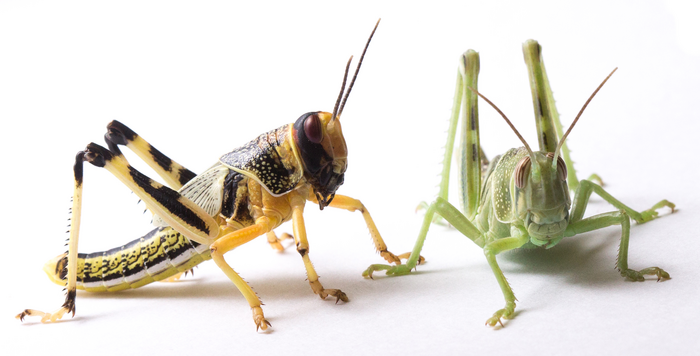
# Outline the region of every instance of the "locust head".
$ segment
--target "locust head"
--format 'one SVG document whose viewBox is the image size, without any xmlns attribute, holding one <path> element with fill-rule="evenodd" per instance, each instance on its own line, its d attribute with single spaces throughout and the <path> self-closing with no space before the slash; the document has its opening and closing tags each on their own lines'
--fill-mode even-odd
<svg viewBox="0 0 700 356">
<path fill-rule="evenodd" d="M 309 112 L 300 117 L 293 126 L 293 138 L 303 162 L 305 179 L 312 187 L 321 209 L 328 205 L 332 200 L 338 187 L 344 183 L 344 176 L 347 166 L 347 148 L 339 119 L 333 119 L 333 114 L 326 112 Z"/>
<path fill-rule="evenodd" d="M 525 215 L 524 224 L 531 238 L 531 242 L 536 245 L 551 247 L 561 240 L 569 222 L 569 209 L 571 205 L 568 186 L 566 181 L 567 175 L 566 165 L 560 156 L 554 165 L 554 153 L 534 152 L 532 156 L 526 155 L 517 164 L 513 174 L 513 178 L 516 189 L 518 215 Z"/>
<path fill-rule="evenodd" d="M 369 44 L 378 26 L 378 20 L 367 41 L 347 92 L 345 90 L 349 69 L 353 56 L 347 63 L 341 88 L 334 107 L 333 113 L 323 112 L 312 112 L 302 115 L 293 126 L 293 137 L 303 162 L 305 179 L 312 187 L 321 210 L 331 202 L 337 189 L 344 181 L 344 174 L 347 168 L 347 146 L 341 129 L 340 117 L 356 79 Z"/>
</svg>

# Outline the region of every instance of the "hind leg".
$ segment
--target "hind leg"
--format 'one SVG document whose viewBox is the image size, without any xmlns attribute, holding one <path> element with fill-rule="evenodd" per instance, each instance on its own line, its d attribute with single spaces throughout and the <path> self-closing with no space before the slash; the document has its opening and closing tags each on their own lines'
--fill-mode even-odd
<svg viewBox="0 0 700 356">
<path fill-rule="evenodd" d="M 179 190 L 186 183 L 196 176 L 196 174 L 173 160 L 166 156 L 136 133 L 125 125 L 118 121 L 114 120 L 108 124 L 105 136 L 105 140 L 110 151 L 117 155 L 121 155 L 118 145 L 123 145 L 130 149 L 160 176 L 164 179 L 168 186 L 175 190 Z"/>
<path fill-rule="evenodd" d="M 42 316 L 42 322 L 55 321 L 62 318 L 66 313 L 75 314 L 75 303 L 77 284 L 78 242 L 81 215 L 83 179 L 83 162 L 87 161 L 95 166 L 104 168 L 113 174 L 143 200 L 148 208 L 162 218 L 166 223 L 185 236 L 190 239 L 203 244 L 209 244 L 219 233 L 219 226 L 216 220 L 211 217 L 201 208 L 175 191 L 152 180 L 131 167 L 121 154 L 115 154 L 101 146 L 91 143 L 87 148 L 76 155 L 74 167 L 74 187 L 70 234 L 68 241 L 67 261 L 66 266 L 67 271 L 66 296 L 64 304 L 56 311 L 52 313 L 47 313 L 32 309 L 26 309 L 16 317 L 22 321 L 26 316 Z"/>
</svg>

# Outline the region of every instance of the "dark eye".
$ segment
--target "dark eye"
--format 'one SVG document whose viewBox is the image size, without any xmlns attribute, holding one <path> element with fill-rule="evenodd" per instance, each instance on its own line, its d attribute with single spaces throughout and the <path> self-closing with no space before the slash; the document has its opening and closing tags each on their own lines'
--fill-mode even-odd
<svg viewBox="0 0 700 356">
<path fill-rule="evenodd" d="M 521 189 L 524 187 L 528 177 L 528 171 L 530 167 L 531 161 L 529 156 L 524 156 L 516 166 L 515 171 L 515 184 L 517 188 Z"/>
<path fill-rule="evenodd" d="M 567 170 L 566 165 L 564 161 L 561 156 L 560 154 L 557 158 L 557 169 L 558 177 L 564 182 L 567 178 Z M 553 159 L 554 157 L 554 153 L 550 152 L 546 154 L 548 158 Z"/>
<path fill-rule="evenodd" d="M 323 135 L 322 124 L 318 116 L 314 114 L 309 116 L 304 123 L 304 131 L 306 136 L 311 142 L 315 143 L 319 143 L 323 140 Z"/>
</svg>

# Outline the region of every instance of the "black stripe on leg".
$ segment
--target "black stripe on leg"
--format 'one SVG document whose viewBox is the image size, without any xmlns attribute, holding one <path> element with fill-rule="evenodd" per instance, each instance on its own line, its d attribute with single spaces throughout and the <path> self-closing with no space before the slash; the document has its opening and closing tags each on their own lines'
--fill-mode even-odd
<svg viewBox="0 0 700 356">
<path fill-rule="evenodd" d="M 178 173 L 179 173 L 179 182 L 183 185 L 184 185 L 195 177 L 197 177 L 195 173 L 183 167 L 181 167 Z"/>
<path fill-rule="evenodd" d="M 542 134 L 542 141 L 545 147 L 549 146 L 548 145 L 548 138 L 546 132 L 543 131 Z"/>
<path fill-rule="evenodd" d="M 149 152 L 155 162 L 164 170 L 168 172 L 172 173 L 174 168 L 174 162 L 168 157 L 161 152 L 153 146 L 149 144 Z M 178 180 L 183 186 L 197 175 L 195 173 L 181 166 L 178 170 L 179 178 Z"/>
<path fill-rule="evenodd" d="M 139 136 L 134 131 L 118 121 L 114 120 L 107 127 L 108 131 L 105 135 L 105 139 L 110 150 L 111 151 L 116 154 L 122 154 L 117 145 L 126 145 L 130 142 L 132 142 Z M 173 173 L 173 161 L 153 146 L 148 143 L 148 152 L 156 163 L 167 172 Z M 178 168 L 179 178 L 179 182 L 184 185 L 197 175 L 195 173 L 183 167 Z"/>
<path fill-rule="evenodd" d="M 470 118 L 471 116 L 470 122 L 471 130 L 474 131 L 476 130 L 476 119 L 478 114 L 477 111 L 477 107 L 475 104 L 472 108 Z"/>
<path fill-rule="evenodd" d="M 166 186 L 155 187 L 152 185 L 153 181 L 129 165 L 129 172 L 133 181 L 155 200 L 161 204 L 168 212 L 177 217 L 189 225 L 209 235 L 210 231 L 205 222 L 193 211 L 179 201 L 181 195 L 177 192 Z"/>
<path fill-rule="evenodd" d="M 168 157 L 166 156 L 158 150 L 153 146 L 149 144 L 149 152 L 156 163 L 167 172 L 172 172 L 172 160 Z"/>
<path fill-rule="evenodd" d="M 302 259 L 308 252 L 308 249 L 306 248 L 301 247 L 301 244 L 299 243 L 297 243 L 297 252 L 301 255 Z"/>
<path fill-rule="evenodd" d="M 148 177 L 129 165 L 129 174 L 133 182 L 145 191 L 151 197 L 159 203 L 171 214 L 179 218 L 187 224 L 208 235 L 211 233 L 204 220 L 180 201 L 181 195 L 177 192 L 168 187 L 155 182 Z M 90 143 L 84 152 L 85 154 L 85 160 L 98 167 L 104 167 L 106 162 L 110 161 L 115 157 L 112 153 L 103 147 L 94 143 Z"/>
<path fill-rule="evenodd" d="M 83 178 L 83 163 L 85 155 L 85 151 L 79 151 L 75 158 L 74 171 L 74 175 L 76 183 L 76 187 L 78 187 L 82 186 Z"/>
</svg>

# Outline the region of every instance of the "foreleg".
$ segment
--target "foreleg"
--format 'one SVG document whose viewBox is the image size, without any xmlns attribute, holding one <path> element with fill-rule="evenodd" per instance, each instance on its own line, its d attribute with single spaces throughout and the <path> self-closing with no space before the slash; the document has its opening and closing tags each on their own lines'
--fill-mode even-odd
<svg viewBox="0 0 700 356">
<path fill-rule="evenodd" d="M 331 207 L 347 210 L 351 212 L 360 211 L 364 219 L 373 241 L 376 249 L 384 259 L 390 263 L 401 264 L 401 258 L 408 259 L 409 252 L 398 256 L 389 251 L 378 230 L 368 210 L 359 200 L 345 196 L 340 195 L 336 195 L 329 205 Z M 421 256 L 418 264 L 422 263 L 424 260 Z"/>
<path fill-rule="evenodd" d="M 371 278 L 375 271 L 385 270 L 387 275 L 399 275 L 408 274 L 422 259 L 420 252 L 424 244 L 431 223 L 436 213 L 442 217 L 463 234 L 469 238 L 482 248 L 484 245 L 484 240 L 480 231 L 456 208 L 446 200 L 442 198 L 437 198 L 428 208 L 424 217 L 423 223 L 414 247 L 408 259 L 404 265 L 393 266 L 378 264 L 371 265 L 363 272 L 363 276 Z"/>
<path fill-rule="evenodd" d="M 318 295 L 323 299 L 330 295 L 336 297 L 336 303 L 340 300 L 347 303 L 349 300 L 345 293 L 338 289 L 325 289 L 319 281 L 319 277 L 309 257 L 309 244 L 307 239 L 303 215 L 303 211 L 305 202 L 300 196 L 295 196 L 291 198 L 291 204 L 293 211 L 292 219 L 294 231 L 294 237 L 298 252 L 302 257 L 307 273 L 307 277 L 310 285 L 314 293 Z M 339 196 L 336 196 L 329 206 L 333 206 Z"/>
<path fill-rule="evenodd" d="M 567 235 L 572 235 L 599 229 L 614 225 L 621 225 L 621 239 L 616 266 L 623 277 L 636 281 L 644 281 L 644 275 L 656 275 L 658 280 L 665 278 L 670 278 L 669 274 L 662 269 L 657 267 L 646 268 L 639 271 L 628 269 L 628 260 L 630 225 L 630 216 L 638 223 L 643 223 L 652 219 L 659 214 L 655 211 L 665 206 L 674 209 L 674 204 L 664 200 L 656 204 L 651 208 L 640 213 L 631 209 L 611 196 L 601 187 L 586 180 L 582 180 L 574 200 L 569 226 L 567 228 Z M 582 220 L 590 195 L 593 191 L 617 208 L 620 211 L 600 214 Z"/>
<path fill-rule="evenodd" d="M 503 294 L 506 303 L 504 308 L 497 311 L 486 321 L 486 325 L 493 326 L 497 323 L 503 325 L 500 318 L 510 319 L 513 315 L 515 307 L 515 303 L 516 299 L 512 290 L 497 262 L 496 255 L 504 251 L 515 249 L 520 247 L 529 241 L 529 236 L 524 228 L 518 229 L 511 229 L 511 231 L 517 231 L 517 235 L 512 237 L 502 238 L 489 243 L 484 248 L 484 253 L 491 268 L 498 282 Z"/>
</svg>

